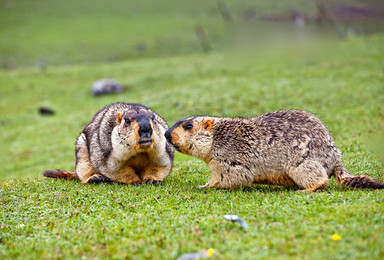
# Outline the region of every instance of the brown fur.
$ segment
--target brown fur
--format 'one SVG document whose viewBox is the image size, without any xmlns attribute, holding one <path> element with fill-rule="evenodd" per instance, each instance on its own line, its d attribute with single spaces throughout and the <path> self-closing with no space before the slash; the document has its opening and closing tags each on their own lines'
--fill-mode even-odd
<svg viewBox="0 0 384 260">
<path fill-rule="evenodd" d="M 89 183 L 113 181 L 129 184 L 150 183 L 163 181 L 169 174 L 171 170 L 173 161 L 173 148 L 165 141 L 164 134 L 168 127 L 165 121 L 158 115 L 148 108 L 144 106 L 136 104 L 120 103 L 115 103 L 105 107 L 96 113 L 92 120 L 84 129 L 76 141 L 76 161 L 75 174 L 60 170 L 54 171 L 46 171 L 43 175 L 47 177 L 60 178 L 72 178 L 75 176 L 84 183 Z"/>
<path fill-rule="evenodd" d="M 197 157 L 205 161 L 211 172 L 211 177 L 207 184 L 201 187 L 235 188 L 244 187 L 250 184 L 264 184 L 281 185 L 289 187 L 297 186 L 306 191 L 315 191 L 323 189 L 327 184 L 331 176 L 335 176 L 338 183 L 352 188 L 384 188 L 383 184 L 367 176 L 353 176 L 342 166 L 341 155 L 334 142 L 333 138 L 328 130 L 321 121 L 307 112 L 294 110 L 268 113 L 255 118 L 222 118 L 206 116 L 194 116 L 180 120 L 166 132 L 166 137 L 179 152 Z"/>
<path fill-rule="evenodd" d="M 52 170 L 46 171 L 42 174 L 46 177 L 56 178 L 71 179 L 77 179 L 77 175 L 73 172 L 71 172 L 63 170 L 58 169 L 56 170 Z"/>
</svg>

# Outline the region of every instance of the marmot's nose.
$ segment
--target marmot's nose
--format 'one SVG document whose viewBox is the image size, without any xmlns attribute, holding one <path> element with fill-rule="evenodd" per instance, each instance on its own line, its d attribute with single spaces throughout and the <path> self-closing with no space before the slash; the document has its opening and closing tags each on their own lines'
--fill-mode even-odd
<svg viewBox="0 0 384 260">
<path fill-rule="evenodd" d="M 141 136 L 145 136 L 150 137 L 152 133 L 152 129 L 150 124 L 148 123 L 149 124 L 144 124 L 140 125 L 139 131 L 139 135 Z"/>
<path fill-rule="evenodd" d="M 171 134 L 170 136 L 171 131 L 169 129 L 167 132 L 166 130 L 165 136 L 169 143 L 170 142 L 171 144 Z"/>
</svg>

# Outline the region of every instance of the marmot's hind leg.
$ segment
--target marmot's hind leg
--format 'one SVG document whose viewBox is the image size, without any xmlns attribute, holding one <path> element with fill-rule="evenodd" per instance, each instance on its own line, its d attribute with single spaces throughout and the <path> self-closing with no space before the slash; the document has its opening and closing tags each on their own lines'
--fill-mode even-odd
<svg viewBox="0 0 384 260">
<path fill-rule="evenodd" d="M 288 174 L 290 178 L 294 181 L 296 185 L 297 185 L 304 190 L 300 191 L 307 192 L 313 192 L 321 190 L 328 184 L 329 178 L 327 174 L 326 169 L 317 162 L 309 161 L 305 161 L 295 168 L 291 169 Z"/>
<path fill-rule="evenodd" d="M 90 183 L 109 182 L 110 180 L 106 177 L 102 175 L 97 173 L 92 164 L 90 160 L 89 155 L 88 148 L 86 142 L 86 137 L 83 132 L 78 138 L 76 144 L 76 166 L 75 171 L 78 177 L 81 181 L 83 183 Z"/>
</svg>

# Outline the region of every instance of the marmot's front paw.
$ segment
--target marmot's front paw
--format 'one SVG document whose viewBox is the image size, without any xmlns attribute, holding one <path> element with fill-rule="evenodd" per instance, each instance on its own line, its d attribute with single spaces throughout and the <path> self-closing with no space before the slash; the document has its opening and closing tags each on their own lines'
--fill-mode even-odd
<svg viewBox="0 0 384 260">
<path fill-rule="evenodd" d="M 209 187 L 209 183 L 204 184 L 206 185 L 200 185 L 196 188 L 199 189 L 205 189 Z"/>
<path fill-rule="evenodd" d="M 162 182 L 159 180 L 155 180 L 147 179 L 143 181 L 143 184 L 150 185 L 158 185 Z"/>
<path fill-rule="evenodd" d="M 92 183 L 108 182 L 110 182 L 112 181 L 108 178 L 104 176 L 97 174 L 94 175 L 88 179 L 87 183 L 91 184 Z"/>
</svg>

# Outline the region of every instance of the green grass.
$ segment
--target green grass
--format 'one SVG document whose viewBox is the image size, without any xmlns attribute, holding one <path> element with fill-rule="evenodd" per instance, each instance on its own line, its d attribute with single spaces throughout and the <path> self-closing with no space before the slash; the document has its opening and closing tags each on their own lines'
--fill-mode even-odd
<svg viewBox="0 0 384 260">
<path fill-rule="evenodd" d="M 335 137 L 337 144 L 344 154 L 344 165 L 354 174 L 366 174 L 383 180 L 383 156 L 367 143 L 372 143 L 381 148 L 378 137 L 383 131 L 383 55 L 384 35 L 355 38 L 337 44 L 331 58 L 307 61 L 307 56 L 292 60 L 292 54 L 281 55 L 262 62 L 251 59 L 243 61 L 219 54 L 183 56 L 172 58 L 158 58 L 107 64 L 85 65 L 52 68 L 44 72 L 33 69 L 0 72 L 1 155 L 0 159 L 1 195 L 0 258 L 130 258 L 134 259 L 149 258 L 170 259 L 186 253 L 214 247 L 218 259 L 239 258 L 300 258 L 308 259 L 335 258 L 378 259 L 383 257 L 384 224 L 383 211 L 384 195 L 382 191 L 351 191 L 338 186 L 333 181 L 322 193 L 302 194 L 282 187 L 266 186 L 255 186 L 245 190 L 197 190 L 196 186 L 206 182 L 210 174 L 203 162 L 177 153 L 173 172 L 160 187 L 145 186 L 133 187 L 116 184 L 106 185 L 83 185 L 77 182 L 45 179 L 40 175 L 43 170 L 57 168 L 74 169 L 74 142 L 79 132 L 100 107 L 115 101 L 137 102 L 150 106 L 172 124 L 181 118 L 194 114 L 235 115 L 252 116 L 278 109 L 300 108 L 311 111 L 324 121 Z M 91 82 L 99 77 L 110 77 L 131 86 L 124 94 L 95 98 L 88 93 Z M 237 214 L 250 224 L 246 233 L 236 225 L 223 220 L 223 214 Z M 36 109 L 41 105 L 52 107 L 56 112 L 55 116 L 40 116 Z M 332 241 L 331 236 L 336 233 L 343 238 L 339 241 Z"/>
<path fill-rule="evenodd" d="M 204 24 L 217 48 L 226 30 L 214 3 L 204 1 L 159 3 L 118 1 L 119 6 L 110 6 L 101 1 L 94 1 L 93 9 L 81 1 L 67 1 L 56 11 L 45 1 L 3 1 L 0 11 L 0 23 L 8 25 L 0 28 L 0 42 L 1 68 L 32 66 L 48 57 L 46 70 L 35 66 L 0 71 L 0 259 L 104 259 L 173 259 L 183 254 L 214 247 L 216 259 L 382 259 L 384 255 L 384 191 L 354 191 L 338 186 L 333 180 L 322 193 L 302 194 L 283 187 L 258 185 L 240 190 L 197 190 L 210 176 L 205 163 L 176 152 L 175 165 L 169 177 L 159 187 L 147 186 L 134 187 L 117 184 L 83 185 L 76 181 L 44 179 L 40 174 L 45 170 L 58 168 L 74 170 L 74 144 L 78 135 L 98 109 L 110 103 L 119 101 L 141 103 L 154 109 L 171 125 L 181 118 L 198 114 L 225 116 L 253 116 L 280 109 L 303 109 L 314 113 L 327 125 L 343 155 L 344 165 L 352 174 L 366 174 L 384 181 L 384 70 L 384 34 L 380 33 L 330 42 L 317 38 L 315 47 L 304 42 L 283 43 L 285 48 L 261 49 L 252 53 L 215 51 L 208 55 L 200 54 L 200 47 L 191 28 L 196 24 Z M 297 10 L 313 15 L 315 11 L 313 2 L 293 0 L 273 6 L 266 1 L 251 3 L 242 0 L 229 6 L 238 17 L 248 8 L 252 7 L 266 14 Z M 89 92 L 93 81 L 106 77 L 115 79 L 128 87 L 125 93 L 95 98 Z M 249 224 L 248 230 L 244 231 L 236 224 L 223 220 L 224 214 L 237 214 Z M 127 29 L 128 40 L 118 40 L 121 34 L 119 28 L 127 19 L 133 26 Z M 40 116 L 38 110 L 39 106 L 48 106 L 55 110 L 55 116 Z M 138 54 L 135 46 L 144 42 L 149 46 L 145 54 Z M 115 60 L 116 56 L 123 61 L 83 64 L 94 61 Z M 342 240 L 332 241 L 332 234 L 339 234 Z M 128 58 L 143 57 L 135 60 L 122 60 Z M 104 23 L 98 23 L 101 13 Z M 158 18 L 154 27 L 154 17 Z"/>
<path fill-rule="evenodd" d="M 28 181 L 14 180 L 3 184 L 2 204 L 6 221 L 1 228 L 3 240 L 0 253 L 6 258 L 80 258 L 84 256 L 88 258 L 102 258 L 107 257 L 140 259 L 144 258 L 165 259 L 174 258 L 184 253 L 199 251 L 203 248 L 214 248 L 218 253 L 218 259 L 226 259 L 236 257 L 240 259 L 259 258 L 303 258 L 307 259 L 334 258 L 362 258 L 379 259 L 384 253 L 382 245 L 383 233 L 383 217 L 382 213 L 383 199 L 379 192 L 348 191 L 334 187 L 320 194 L 302 194 L 279 187 L 262 187 L 236 191 L 214 190 L 202 191 L 195 189 L 195 185 L 204 181 L 204 169 L 198 163 L 189 162 L 175 167 L 172 177 L 159 187 L 127 187 L 119 184 L 105 185 L 82 185 L 76 182 L 34 179 Z M 249 228 L 246 232 L 234 224 L 223 221 L 223 214 L 237 214 L 247 221 Z M 338 241 L 332 241 L 331 236 L 336 233 L 343 238 Z"/>
</svg>

